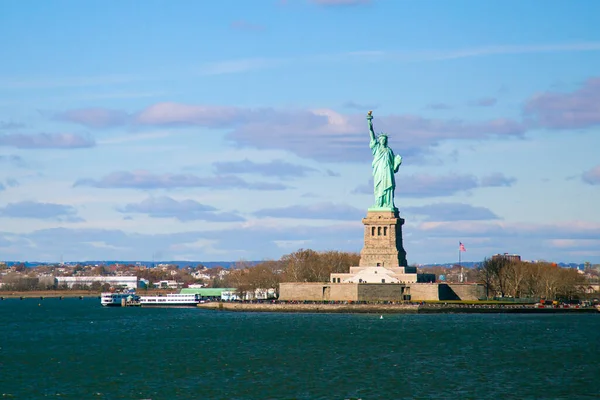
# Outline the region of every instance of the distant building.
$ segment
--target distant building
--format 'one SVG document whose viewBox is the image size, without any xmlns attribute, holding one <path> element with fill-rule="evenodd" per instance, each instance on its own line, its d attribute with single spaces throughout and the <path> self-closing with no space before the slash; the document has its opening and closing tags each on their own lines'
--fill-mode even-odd
<svg viewBox="0 0 600 400">
<path fill-rule="evenodd" d="M 195 279 L 199 279 L 210 280 L 211 278 L 211 277 L 207 272 L 206 274 L 206 270 L 201 270 L 203 271 L 196 271 L 190 274 Z"/>
<path fill-rule="evenodd" d="M 600 292 L 600 284 L 586 284 L 588 285 L 581 286 L 580 285 L 579 290 L 587 294 L 592 294 Z"/>
<path fill-rule="evenodd" d="M 503 259 L 505 259 L 510 262 L 521 262 L 521 256 L 516 254 L 511 254 L 505 253 L 503 254 L 496 254 L 492 256 L 492 260 Z"/>
<path fill-rule="evenodd" d="M 153 283 L 154 287 L 156 288 L 160 288 L 175 289 L 183 287 L 183 283 L 177 282 L 174 280 L 161 280 L 161 281 Z"/>
<path fill-rule="evenodd" d="M 232 296 L 236 293 L 236 288 L 184 288 L 180 290 L 180 294 L 196 294 L 200 295 L 203 299 L 220 300 L 232 300 L 236 299 Z"/>
<path fill-rule="evenodd" d="M 206 286 L 205 284 L 190 284 L 189 283 L 188 288 L 197 289 L 202 288 Z"/>
<path fill-rule="evenodd" d="M 273 299 L 277 297 L 275 289 L 262 289 L 258 288 L 253 292 L 246 292 L 244 296 L 243 300 L 262 300 Z M 221 292 L 221 300 L 226 301 L 237 301 L 242 300 L 240 293 L 235 290 L 225 290 Z"/>
<path fill-rule="evenodd" d="M 79 276 L 75 277 L 56 277 L 55 282 L 57 286 L 65 285 L 70 288 L 76 285 L 85 286 L 90 286 L 97 281 L 101 284 L 109 283 L 112 287 L 118 287 L 122 288 L 135 289 L 138 287 L 138 278 L 135 276 Z"/>
</svg>

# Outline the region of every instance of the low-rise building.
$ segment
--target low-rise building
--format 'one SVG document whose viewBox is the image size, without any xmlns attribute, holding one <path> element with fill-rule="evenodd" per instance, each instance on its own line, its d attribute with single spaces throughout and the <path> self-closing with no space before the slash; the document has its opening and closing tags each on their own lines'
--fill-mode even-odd
<svg viewBox="0 0 600 400">
<path fill-rule="evenodd" d="M 502 254 L 496 254 L 492 256 L 492 260 L 501 259 L 505 259 L 510 262 L 520 262 L 521 260 L 521 256 L 516 254 L 511 254 L 506 253 Z"/>
<path fill-rule="evenodd" d="M 180 288 L 184 285 L 180 282 L 176 282 L 175 280 L 160 280 L 162 281 L 152 283 L 156 289 L 157 288 L 175 289 Z"/>
<path fill-rule="evenodd" d="M 408 283 L 435 282 L 435 274 L 418 274 L 416 267 L 411 266 L 403 267 L 393 267 L 370 266 L 366 267 L 349 267 L 349 273 L 332 273 L 330 279 L 332 283 Z"/>
<path fill-rule="evenodd" d="M 235 289 L 227 291 L 223 291 L 220 298 L 224 301 L 252 300 L 262 300 L 275 299 L 277 296 L 276 290 L 272 288 L 266 289 L 257 288 L 252 292 L 246 292 L 243 296 Z"/>
<path fill-rule="evenodd" d="M 82 286 L 90 286 L 94 283 L 98 282 L 101 284 L 109 283 L 112 287 L 135 289 L 138 287 L 138 278 L 135 276 L 77 276 L 75 277 L 55 277 L 55 284 L 58 286 L 66 285 L 67 287 L 72 288 L 77 285 Z"/>
<path fill-rule="evenodd" d="M 217 300 L 221 300 L 225 299 L 229 300 L 233 300 L 232 295 L 236 292 L 236 288 L 184 288 L 180 290 L 180 294 L 196 294 L 200 295 L 204 299 Z"/>
<path fill-rule="evenodd" d="M 202 288 L 206 286 L 205 284 L 190 284 L 189 283 L 188 288 L 197 289 Z"/>
<path fill-rule="evenodd" d="M 210 280 L 211 278 L 211 276 L 207 273 L 204 271 L 196 271 L 190 274 L 195 279 L 199 279 Z"/>
</svg>

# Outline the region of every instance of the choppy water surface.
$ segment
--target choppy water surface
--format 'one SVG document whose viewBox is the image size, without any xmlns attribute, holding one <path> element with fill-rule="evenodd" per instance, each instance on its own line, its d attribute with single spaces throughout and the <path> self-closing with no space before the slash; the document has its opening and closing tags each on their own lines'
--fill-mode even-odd
<svg viewBox="0 0 600 400">
<path fill-rule="evenodd" d="M 600 398 L 600 315 L 385 315 L 383 320 L 376 315 L 234 313 L 186 309 L 102 308 L 98 299 L 9 299 L 0 302 L 0 398 L 38 399 L 51 397 L 79 399 L 341 399 L 358 398 L 365 399 L 436 398 L 443 399 Z"/>
</svg>

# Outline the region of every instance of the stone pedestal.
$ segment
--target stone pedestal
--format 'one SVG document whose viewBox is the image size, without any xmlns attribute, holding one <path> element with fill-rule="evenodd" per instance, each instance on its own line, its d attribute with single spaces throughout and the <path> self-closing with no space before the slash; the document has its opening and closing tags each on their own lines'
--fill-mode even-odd
<svg viewBox="0 0 600 400">
<path fill-rule="evenodd" d="M 406 253 L 403 247 L 402 230 L 404 219 L 400 218 L 397 209 L 380 209 L 372 208 L 368 210 L 367 217 L 362 219 L 365 228 L 364 233 L 364 247 L 361 252 L 360 267 L 407 267 Z"/>
</svg>

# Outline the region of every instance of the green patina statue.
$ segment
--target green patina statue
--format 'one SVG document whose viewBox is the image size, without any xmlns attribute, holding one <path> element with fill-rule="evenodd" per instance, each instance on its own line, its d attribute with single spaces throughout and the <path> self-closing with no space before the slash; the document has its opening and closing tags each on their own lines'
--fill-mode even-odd
<svg viewBox="0 0 600 400">
<path fill-rule="evenodd" d="M 402 157 L 398 155 L 394 156 L 392 149 L 388 147 L 387 142 L 388 138 L 386 134 L 382 133 L 376 137 L 373 127 L 372 118 L 373 120 L 372 111 L 369 111 L 367 117 L 370 134 L 370 145 L 373 155 L 373 160 L 372 165 L 373 171 L 375 203 L 369 210 L 395 210 L 394 200 L 395 180 L 394 173 L 397 172 L 402 162 Z"/>
</svg>

